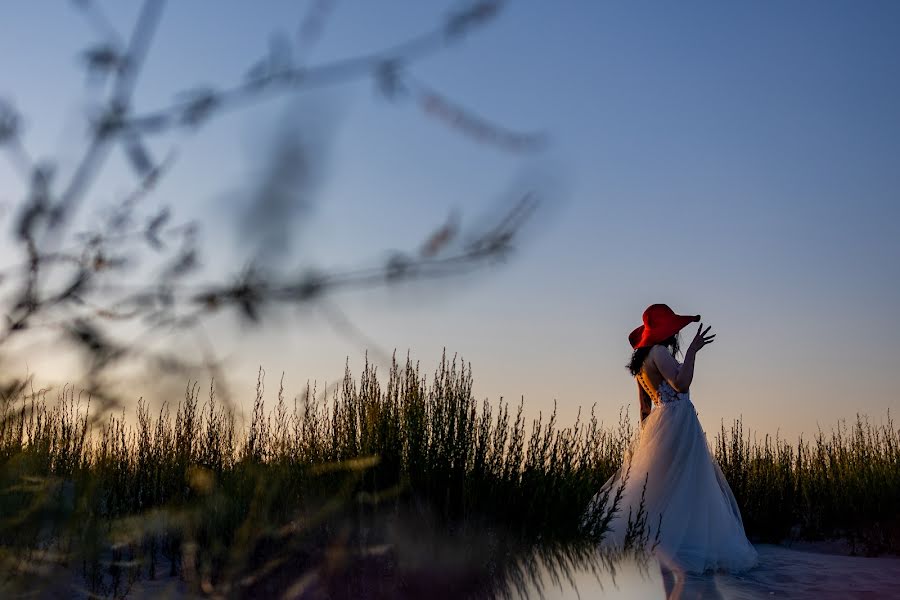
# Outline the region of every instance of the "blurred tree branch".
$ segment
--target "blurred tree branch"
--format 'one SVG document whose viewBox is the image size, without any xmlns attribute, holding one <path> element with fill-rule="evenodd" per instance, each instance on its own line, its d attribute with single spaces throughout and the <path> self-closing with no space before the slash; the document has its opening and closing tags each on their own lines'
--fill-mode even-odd
<svg viewBox="0 0 900 600">
<path fill-rule="evenodd" d="M 164 0 L 144 0 L 127 42 L 93 0 L 72 0 L 99 38 L 81 54 L 89 84 L 107 88 L 106 98 L 90 109 L 90 138 L 71 176 L 61 184 L 53 160 L 31 158 L 22 145 L 22 117 L 11 103 L 0 99 L 0 148 L 30 188 L 18 207 L 15 241 L 26 257 L 25 262 L 0 270 L 0 288 L 10 287 L 0 334 L 0 349 L 13 338 L 38 329 L 58 331 L 85 356 L 89 387 L 102 399 L 102 376 L 114 363 L 138 355 L 172 369 L 184 364 L 175 357 L 142 352 L 116 340 L 111 330 L 116 322 L 142 323 L 145 335 L 197 326 L 207 316 L 228 307 L 253 324 L 262 320 L 266 306 L 277 303 L 298 304 L 320 302 L 321 314 L 339 331 L 355 339 L 368 339 L 334 303 L 323 301 L 336 290 L 370 288 L 459 275 L 509 254 L 517 232 L 539 201 L 532 193 L 526 193 L 499 220 L 463 242 L 457 215 L 424 236 L 419 249 L 393 253 L 381 265 L 343 270 L 310 270 L 295 276 L 277 275 L 253 263 L 230 281 L 188 282 L 186 276 L 198 273 L 202 251 L 198 238 L 198 222 L 172 222 L 175 216 L 168 206 L 148 215 L 141 210 L 142 201 L 151 194 L 174 161 L 174 151 L 157 161 L 146 145 L 145 138 L 176 129 L 196 130 L 216 116 L 279 95 L 371 77 L 378 93 L 391 100 L 409 98 L 430 117 L 472 139 L 515 154 L 540 150 L 546 141 L 543 135 L 512 132 L 471 111 L 409 73 L 410 66 L 488 24 L 504 7 L 500 0 L 478 0 L 465 3 L 430 31 L 379 51 L 319 65 L 308 65 L 310 50 L 323 33 L 335 0 L 315 0 L 302 18 L 294 40 L 273 35 L 267 54 L 253 64 L 242 81 L 225 90 L 199 86 L 180 93 L 170 106 L 137 114 L 132 109 L 132 96 L 165 6 Z M 92 230 L 69 234 L 113 147 L 120 147 L 138 182 Z M 129 276 L 149 251 L 162 265 L 153 279 L 134 282 Z"/>
</svg>

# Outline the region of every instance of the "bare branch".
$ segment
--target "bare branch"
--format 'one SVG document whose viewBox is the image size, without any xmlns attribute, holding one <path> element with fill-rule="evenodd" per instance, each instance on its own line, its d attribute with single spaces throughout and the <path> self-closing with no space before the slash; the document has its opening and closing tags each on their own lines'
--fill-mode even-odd
<svg viewBox="0 0 900 600">
<path fill-rule="evenodd" d="M 416 95 L 419 104 L 426 114 L 430 115 L 477 141 L 491 144 L 512 152 L 531 152 L 543 149 L 548 144 L 546 135 L 538 133 L 518 133 L 498 126 L 470 110 L 459 105 L 440 93 L 422 83 L 407 76 L 404 80 L 407 84 L 405 89 L 412 89 Z"/>
<path fill-rule="evenodd" d="M 376 52 L 313 67 L 284 68 L 276 64 L 276 69 L 269 63 L 259 63 L 252 69 L 246 81 L 232 88 L 216 92 L 206 88 L 203 94 L 189 92 L 169 107 L 128 118 L 125 125 L 145 133 L 159 133 L 178 126 L 195 125 L 198 121 L 194 115 L 210 116 L 215 110 L 227 110 L 239 108 L 286 90 L 309 89 L 338 84 L 366 76 L 376 76 L 387 65 L 409 64 L 426 57 L 444 48 L 475 27 L 484 23 L 487 19 L 477 19 L 460 14 L 456 14 L 440 27 L 399 44 Z M 481 2 L 476 5 L 496 5 L 499 9 L 500 2 Z"/>
<path fill-rule="evenodd" d="M 91 77 L 112 83 L 106 97 L 90 116 L 90 137 L 76 167 L 63 186 L 54 186 L 55 168 L 48 162 L 33 164 L 19 142 L 21 119 L 9 102 L 0 102 L 0 145 L 31 187 L 16 219 L 16 236 L 25 253 L 25 262 L 14 267 L 20 285 L 12 293 L 0 338 L 0 345 L 26 330 L 58 331 L 85 357 L 88 386 L 103 406 L 112 406 L 119 400 L 105 389 L 105 377 L 124 360 L 138 360 L 176 370 L 190 367 L 173 352 L 154 354 L 144 344 L 157 336 L 201 331 L 205 320 L 222 308 L 232 309 L 250 323 L 260 323 L 273 304 L 313 305 L 337 332 L 365 345 L 385 361 L 388 355 L 330 300 L 340 290 L 363 290 L 462 275 L 507 257 L 524 222 L 533 214 L 537 200 L 527 193 L 511 209 L 479 232 L 461 231 L 459 214 L 453 213 L 410 250 L 394 252 L 376 264 L 353 269 L 309 269 L 289 275 L 268 271 L 294 233 L 289 224 L 306 211 L 322 165 L 317 161 L 322 148 L 298 146 L 299 131 L 287 132 L 293 142 L 276 149 L 261 186 L 253 188 L 253 211 L 244 220 L 257 225 L 261 264 L 249 266 L 232 279 L 200 283 L 185 276 L 199 268 L 201 256 L 196 223 L 171 224 L 175 213 L 170 205 L 144 211 L 141 205 L 173 163 L 174 151 L 157 161 L 147 143 L 149 136 L 178 128 L 194 128 L 223 113 L 275 95 L 372 77 L 379 92 L 389 99 L 411 98 L 424 112 L 471 139 L 515 153 L 540 150 L 546 142 L 544 135 L 513 132 L 497 125 L 408 74 L 407 66 L 448 46 L 495 18 L 504 4 L 496 0 L 476 0 L 450 15 L 434 30 L 382 50 L 316 66 L 303 64 L 337 1 L 315 0 L 299 25 L 296 40 L 275 34 L 264 57 L 255 63 L 243 82 L 225 90 L 198 86 L 181 93 L 170 107 L 138 115 L 132 114 L 132 95 L 164 6 L 164 0 L 145 0 L 126 44 L 93 0 L 73 0 L 101 38 L 81 54 Z M 111 149 L 118 144 L 137 179 L 136 187 L 87 230 L 67 237 L 66 232 L 102 170 Z M 115 335 L 124 321 L 144 331 L 135 340 L 118 340 Z M 206 347 L 206 368 L 217 369 L 214 354 Z M 154 257 L 152 269 L 140 261 L 150 249 Z M 278 229 L 265 226 L 273 219 L 282 221 Z"/>
<path fill-rule="evenodd" d="M 123 126 L 135 84 L 164 5 L 164 0 L 145 0 L 139 15 L 120 66 L 117 70 L 112 96 L 106 109 L 95 124 L 93 137 L 87 151 L 51 213 L 48 228 L 58 240 L 62 236 L 60 230 L 62 225 L 68 221 L 78 202 L 85 195 L 94 176 L 106 157 L 111 136 Z"/>
<path fill-rule="evenodd" d="M 313 0 L 298 28 L 297 33 L 297 48 L 300 54 L 301 62 L 308 55 L 311 49 L 319 39 L 324 31 L 326 22 L 335 9 L 337 4 L 337 0 Z"/>
<path fill-rule="evenodd" d="M 11 103 L 0 97 L 0 149 L 5 150 L 12 166 L 23 179 L 28 180 L 33 170 L 33 164 L 30 157 L 22 145 L 20 137 L 21 123 L 21 116 Z"/>
</svg>

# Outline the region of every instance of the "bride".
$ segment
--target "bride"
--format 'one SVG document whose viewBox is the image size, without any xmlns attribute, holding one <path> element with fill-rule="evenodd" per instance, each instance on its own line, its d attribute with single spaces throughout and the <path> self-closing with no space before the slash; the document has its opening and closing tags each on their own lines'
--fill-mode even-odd
<svg viewBox="0 0 900 600">
<path fill-rule="evenodd" d="M 618 511 L 608 523 L 609 529 L 603 539 L 603 546 L 621 547 L 626 540 L 630 522 L 637 516 L 642 500 L 651 542 L 659 540 L 654 551 L 663 565 L 675 571 L 702 572 L 709 570 L 741 571 L 753 567 L 757 561 L 757 552 L 746 538 L 740 513 L 731 489 L 710 453 L 707 441 L 688 393 L 693 378 L 696 353 L 715 339 L 701 323 L 680 364 L 674 357 L 678 350 L 678 332 L 689 323 L 700 321 L 700 316 L 678 316 L 666 304 L 653 304 L 643 313 L 643 323 L 628 336 L 634 351 L 628 368 L 637 381 L 641 408 L 641 429 L 636 448 L 626 454 L 622 467 L 601 489 L 594 499 L 590 511 L 611 505 L 620 485 L 622 489 Z"/>
</svg>

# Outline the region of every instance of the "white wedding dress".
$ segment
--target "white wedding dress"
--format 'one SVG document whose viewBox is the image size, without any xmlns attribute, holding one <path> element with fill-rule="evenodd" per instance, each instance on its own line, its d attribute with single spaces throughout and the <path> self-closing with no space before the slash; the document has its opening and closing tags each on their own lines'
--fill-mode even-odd
<svg viewBox="0 0 900 600">
<path fill-rule="evenodd" d="M 645 482 L 644 504 L 651 546 L 660 527 L 655 552 L 663 565 L 690 572 L 713 570 L 743 571 L 757 564 L 757 553 L 746 537 L 739 509 L 729 486 L 708 448 L 707 441 L 688 393 L 677 393 L 664 379 L 656 390 L 643 370 L 636 378 L 655 405 L 643 424 L 636 447 L 625 456 L 622 468 L 601 489 L 588 510 L 595 510 L 605 491 L 611 489 L 606 503 L 610 503 L 627 470 L 628 476 L 618 511 L 609 523 L 609 530 L 603 538 L 602 546 L 621 547 L 625 539 L 630 510 L 632 520 L 638 511 Z"/>
</svg>

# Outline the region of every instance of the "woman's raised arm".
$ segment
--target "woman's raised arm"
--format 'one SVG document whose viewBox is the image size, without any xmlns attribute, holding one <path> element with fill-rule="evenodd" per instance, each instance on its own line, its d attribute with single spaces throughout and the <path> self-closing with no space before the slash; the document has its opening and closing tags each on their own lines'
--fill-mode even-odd
<svg viewBox="0 0 900 600">
<path fill-rule="evenodd" d="M 654 347 L 648 356 L 654 363 L 661 375 L 672 387 L 677 392 L 682 393 L 688 391 L 693 378 L 694 366 L 696 353 L 703 347 L 714 341 L 715 334 L 709 335 L 710 325 L 704 331 L 702 322 L 685 354 L 685 360 L 680 367 L 674 358 L 660 346 Z"/>
</svg>

